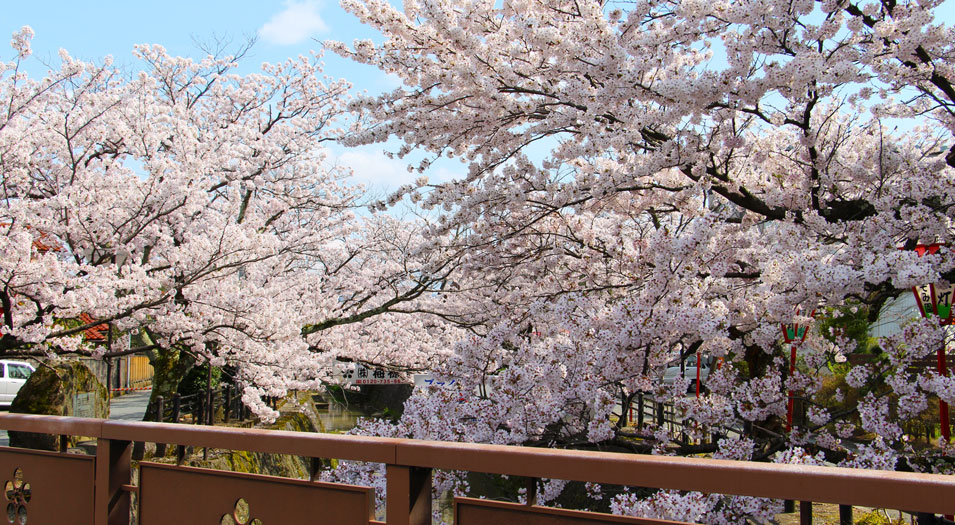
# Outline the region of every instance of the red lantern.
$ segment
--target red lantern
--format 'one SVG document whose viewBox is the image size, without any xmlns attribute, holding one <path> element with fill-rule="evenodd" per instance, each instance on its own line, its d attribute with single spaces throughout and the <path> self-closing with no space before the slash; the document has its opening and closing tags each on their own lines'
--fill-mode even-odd
<svg viewBox="0 0 955 525">
<path fill-rule="evenodd" d="M 917 305 L 923 318 L 938 316 L 941 325 L 949 325 L 953 323 L 952 297 L 955 292 L 955 285 L 951 284 L 945 285 L 935 283 L 919 286 L 912 286 L 912 290 L 915 295 Z M 948 404 L 940 399 L 939 404 L 941 433 L 947 443 L 950 439 L 950 421 Z M 944 244 L 938 243 L 924 245 L 916 245 L 915 250 L 920 257 L 926 254 L 934 254 L 939 253 Z M 937 350 L 937 368 L 939 375 L 948 376 L 945 350 L 944 346 Z"/>
<path fill-rule="evenodd" d="M 805 341 L 808 331 L 808 325 L 802 325 L 795 323 L 785 324 L 781 324 L 784 341 L 790 345 L 790 378 L 794 375 L 796 367 L 796 355 L 798 345 Z M 788 396 L 787 413 L 787 431 L 791 431 L 794 408 L 794 393 L 791 389 Z M 814 309 L 809 316 L 814 317 L 816 312 Z M 796 313 L 798 314 L 798 308 Z"/>
</svg>

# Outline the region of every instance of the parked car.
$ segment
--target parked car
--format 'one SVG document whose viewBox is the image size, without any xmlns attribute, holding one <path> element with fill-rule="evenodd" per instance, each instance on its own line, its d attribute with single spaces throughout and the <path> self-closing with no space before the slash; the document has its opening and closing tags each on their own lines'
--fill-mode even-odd
<svg viewBox="0 0 955 525">
<path fill-rule="evenodd" d="M 0 406 L 10 406 L 20 389 L 30 376 L 35 370 L 34 366 L 23 361 L 0 360 Z"/>
<path fill-rule="evenodd" d="M 689 392 L 695 392 L 696 388 L 697 368 L 694 364 L 693 366 L 685 366 L 683 376 L 690 381 Z M 671 385 L 680 375 L 680 366 L 669 366 L 665 371 L 662 382 L 666 385 Z M 700 377 L 701 387 L 703 387 L 709 374 L 710 370 L 705 363 L 700 369 L 699 373 Z"/>
</svg>

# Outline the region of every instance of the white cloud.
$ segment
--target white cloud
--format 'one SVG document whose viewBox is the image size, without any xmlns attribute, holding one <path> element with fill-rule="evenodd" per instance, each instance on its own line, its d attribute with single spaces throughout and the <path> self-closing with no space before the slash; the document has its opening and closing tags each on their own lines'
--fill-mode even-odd
<svg viewBox="0 0 955 525">
<path fill-rule="evenodd" d="M 377 144 L 345 148 L 333 145 L 327 152 L 326 166 L 350 170 L 351 176 L 346 179 L 346 184 L 362 184 L 369 193 L 369 197 L 376 199 L 384 199 L 403 185 L 412 184 L 422 175 L 416 171 L 408 172 L 408 165 L 420 162 L 421 155 L 413 155 L 411 159 L 391 158 L 385 154 L 385 150 L 398 150 L 398 143 L 393 141 L 383 145 Z M 447 159 L 440 159 L 425 172 L 430 184 L 436 184 L 462 178 L 467 172 L 467 166 L 455 160 Z"/>
<path fill-rule="evenodd" d="M 278 45 L 291 45 L 303 42 L 314 35 L 328 30 L 328 26 L 319 14 L 320 3 L 316 0 L 306 0 L 300 1 L 286 0 L 284 10 L 276 14 L 258 30 L 259 37 L 266 42 Z"/>
<path fill-rule="evenodd" d="M 404 86 L 402 79 L 397 75 L 393 73 L 383 73 L 379 75 L 382 80 L 380 84 L 381 88 L 384 90 L 390 91 Z"/>
<path fill-rule="evenodd" d="M 337 164 L 351 169 L 353 173 L 352 180 L 365 184 L 371 188 L 393 191 L 403 184 L 411 183 L 417 175 L 407 172 L 407 162 L 403 160 L 388 158 L 380 149 L 376 150 L 371 147 L 348 149 L 336 157 Z"/>
</svg>

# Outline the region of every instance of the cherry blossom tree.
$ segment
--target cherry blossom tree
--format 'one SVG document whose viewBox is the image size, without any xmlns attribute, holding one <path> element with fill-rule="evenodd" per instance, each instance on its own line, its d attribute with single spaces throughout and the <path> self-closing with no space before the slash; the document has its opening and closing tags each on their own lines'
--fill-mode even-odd
<svg viewBox="0 0 955 525">
<path fill-rule="evenodd" d="M 274 415 L 260 398 L 283 395 L 290 389 L 318 388 L 333 375 L 336 358 L 379 360 L 399 369 L 422 365 L 414 350 L 445 344 L 437 331 L 428 344 L 393 343 L 406 351 L 383 356 L 358 351 L 361 341 L 396 339 L 430 327 L 426 319 L 386 319 L 401 307 L 418 308 L 435 298 L 453 265 L 443 251 L 421 250 L 421 227 L 409 221 L 355 212 L 362 199 L 361 189 L 347 183 L 348 171 L 328 163 L 323 143 L 339 139 L 344 132 L 336 124 L 345 110 L 347 83 L 321 79 L 317 55 L 264 66 L 261 73 L 244 76 L 233 73 L 240 56 L 209 56 L 201 60 L 169 56 L 159 45 L 135 48 L 143 70 L 132 74 L 116 69 L 108 58 L 101 64 L 81 62 L 61 51 L 61 65 L 37 81 L 21 71 L 29 55 L 29 27 L 14 36 L 15 60 L 0 65 L 0 192 L 0 274 L 3 321 L 0 349 L 4 355 L 54 356 L 64 354 L 111 356 L 147 352 L 156 371 L 152 398 L 173 393 L 185 372 L 197 362 L 234 365 L 245 388 L 243 400 L 265 418 Z M 110 326 L 109 348 L 93 347 L 80 337 L 84 330 L 105 324 Z"/>
<path fill-rule="evenodd" d="M 346 142 L 365 145 L 396 137 L 404 142 L 398 156 L 421 150 L 431 155 L 415 166 L 424 176 L 390 199 L 406 198 L 444 214 L 428 231 L 440 248 L 466 252 L 458 276 L 481 299 L 456 305 L 464 318 L 471 311 L 473 336 L 460 341 L 442 372 L 455 378 L 471 401 L 460 404 L 460 392 L 424 390 L 411 399 L 399 424 L 370 424 L 366 430 L 380 434 L 505 443 L 527 443 L 663 453 L 711 452 L 743 460 L 820 461 L 869 468 L 950 469 L 951 446 L 938 442 L 926 452 L 915 451 L 898 422 L 927 412 L 936 400 L 955 401 L 955 380 L 912 364 L 945 344 L 937 320 L 915 321 L 873 349 L 846 335 L 838 318 L 875 323 L 884 304 L 918 284 L 955 280 L 955 258 L 947 251 L 921 258 L 911 249 L 920 243 L 951 243 L 955 147 L 954 30 L 932 18 L 939 1 L 866 0 L 582 2 L 533 0 L 447 2 L 408 0 L 401 10 L 379 0 L 344 0 L 343 6 L 382 34 L 382 42 L 326 43 L 333 51 L 402 78 L 405 87 L 352 103 L 359 115 Z M 681 435 L 651 423 L 635 431 L 622 407 L 644 394 L 674 404 L 683 421 Z M 714 363 L 704 396 L 686 396 L 687 380 L 661 385 L 663 368 L 700 355 Z M 740 512 L 766 516 L 759 504 L 700 497 L 684 519 L 729 520 Z M 799 365 L 793 375 L 779 325 L 810 322 L 813 309 L 829 320 L 826 332 L 812 331 L 800 351 Z M 427 169 L 442 156 L 467 163 L 467 175 L 450 183 L 428 184 Z M 790 430 L 785 425 L 790 390 L 806 404 L 807 415 Z M 616 509 L 657 508 L 622 499 Z"/>
</svg>

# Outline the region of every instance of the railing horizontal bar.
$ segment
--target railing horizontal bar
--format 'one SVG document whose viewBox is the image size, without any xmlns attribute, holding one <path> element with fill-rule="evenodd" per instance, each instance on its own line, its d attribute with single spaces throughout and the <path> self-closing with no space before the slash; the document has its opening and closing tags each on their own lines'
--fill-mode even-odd
<svg viewBox="0 0 955 525">
<path fill-rule="evenodd" d="M 549 449 L 495 445 L 408 440 L 398 445 L 398 464 L 409 466 L 428 466 L 433 468 L 584 481 L 600 483 L 787 499 L 858 505 L 940 513 L 955 512 L 955 476 L 800 465 L 791 465 L 695 458 L 626 454 L 607 452 Z"/>
<path fill-rule="evenodd" d="M 102 424 L 105 420 L 99 419 L 27 414 L 11 414 L 0 414 L 0 429 L 11 431 L 31 432 L 51 434 L 96 437 L 100 436 Z"/>
<path fill-rule="evenodd" d="M 263 452 L 386 463 L 394 463 L 396 446 L 401 440 L 386 438 L 258 429 L 184 425 L 171 423 L 133 422 L 109 420 L 103 423 L 102 438 L 154 442 L 200 447 L 218 448 L 256 452 Z"/>
<path fill-rule="evenodd" d="M 254 429 L 120 421 L 17 414 L 0 415 L 0 428 L 51 434 L 84 435 L 124 441 L 148 441 L 181 445 L 377 462 L 400 466 L 469 471 L 647 487 L 857 505 L 946 514 L 955 513 L 955 476 L 796 465 L 787 465 L 694 458 L 658 456 L 464 443 L 458 443 Z"/>
</svg>

